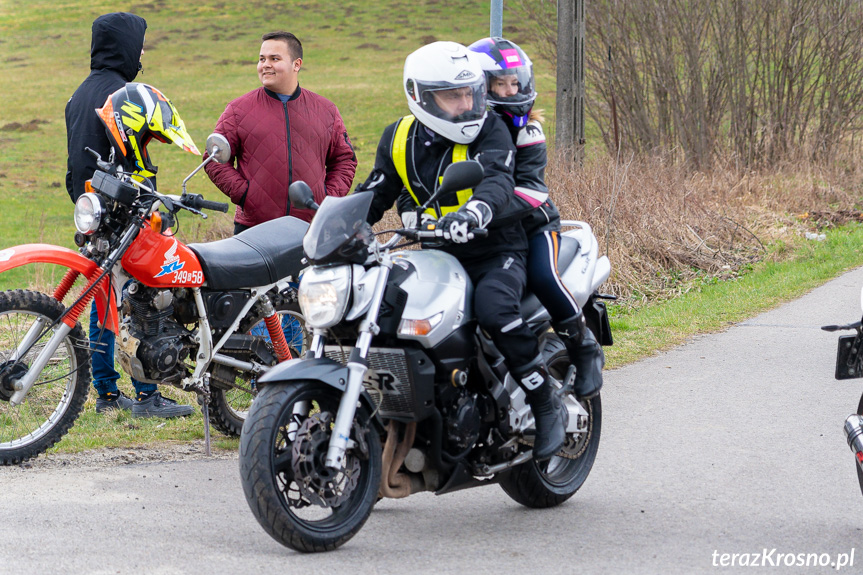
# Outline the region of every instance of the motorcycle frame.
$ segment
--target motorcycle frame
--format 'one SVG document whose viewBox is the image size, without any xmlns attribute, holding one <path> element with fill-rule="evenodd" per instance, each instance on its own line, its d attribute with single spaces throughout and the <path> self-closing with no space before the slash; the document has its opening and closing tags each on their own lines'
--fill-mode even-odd
<svg viewBox="0 0 863 575">
<path fill-rule="evenodd" d="M 255 373 L 267 372 L 269 366 L 243 361 L 218 353 L 254 305 L 266 299 L 273 288 L 279 293 L 288 288 L 294 279 L 290 276 L 267 285 L 248 288 L 251 296 L 220 340 L 214 344 L 206 307 L 199 287 L 191 287 L 199 319 L 198 328 L 193 334 L 193 340 L 199 345 L 195 355 L 196 367 L 192 375 L 183 379 L 181 383 L 182 388 L 207 390 L 210 384 L 204 373 L 213 362 Z M 54 327 L 54 334 L 36 358 L 23 378 L 15 382 L 15 392 L 9 400 L 12 406 L 21 404 L 50 358 L 76 324 L 81 313 L 91 299 L 95 298 L 99 320 L 114 333 L 120 333 L 118 307 L 120 294 L 111 294 L 109 274 L 105 276 L 85 298 L 72 308 L 60 324 Z M 0 250 L 0 272 L 35 263 L 62 265 L 69 269 L 53 294 L 54 298 L 61 302 L 80 274 L 92 280 L 100 268 L 97 263 L 70 249 L 49 244 L 26 244 Z M 138 222 L 133 222 L 127 226 L 118 245 L 106 259 L 115 268 L 119 265 L 123 274 L 130 278 L 139 279 L 122 268 L 121 258 L 138 237 Z M 36 321 L 25 336 L 15 355 L 19 357 L 29 349 L 43 331 L 46 322 Z M 148 211 L 148 215 L 157 209 L 162 203 L 156 201 Z M 208 286 L 205 279 L 201 287 Z"/>
<path fill-rule="evenodd" d="M 381 304 L 393 264 L 393 257 L 389 251 L 403 238 L 397 233 L 383 245 L 375 239 L 370 248 L 370 261 L 376 261 L 379 267 L 372 295 L 362 302 L 365 314 L 358 327 L 358 338 L 345 367 L 324 357 L 326 329 L 314 328 L 312 342 L 305 360 L 286 362 L 260 380 L 262 384 L 274 381 L 313 379 L 334 387 L 342 392 L 325 460 L 325 466 L 335 469 L 341 468 L 346 453 L 353 445 L 350 434 L 360 397 L 365 397 L 363 383 L 368 367 L 368 353 L 374 336 L 381 332 L 377 322 Z M 580 287 L 580 297 L 576 296 L 582 306 L 588 301 L 589 297 L 610 274 L 610 265 L 606 256 L 596 258 L 598 249 L 589 225 L 584 222 L 566 221 L 564 225 L 580 228 L 565 233 L 578 239 L 581 252 L 568 268 L 578 265 L 582 268 L 581 275 L 591 282 Z M 532 426 L 533 420 L 526 397 L 508 372 L 502 382 L 485 360 L 485 354 L 480 352 L 480 368 L 484 375 L 503 385 L 513 401 L 509 413 L 511 427 L 519 433 Z M 567 432 L 579 432 L 585 423 L 588 413 L 575 398 L 567 398 L 566 405 L 571 414 Z M 480 475 L 490 476 L 528 460 L 532 456 L 523 454 L 516 460 L 480 470 Z M 529 319 L 532 323 L 551 320 L 543 308 L 540 313 Z M 344 314 L 356 317 L 357 309 L 348 309 Z M 489 340 L 482 343 L 495 348 Z M 301 366 L 300 361 L 315 363 Z M 300 410 L 306 406 L 299 405 L 294 408 Z"/>
</svg>

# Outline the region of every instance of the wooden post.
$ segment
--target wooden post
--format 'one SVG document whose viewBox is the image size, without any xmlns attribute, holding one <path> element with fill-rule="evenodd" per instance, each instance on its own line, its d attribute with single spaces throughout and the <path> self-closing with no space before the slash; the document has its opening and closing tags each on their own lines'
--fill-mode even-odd
<svg viewBox="0 0 863 575">
<path fill-rule="evenodd" d="M 557 0 L 557 86 L 555 143 L 558 150 L 570 150 L 579 155 L 585 141 L 584 134 L 584 40 L 585 32 L 584 9 L 584 0 Z"/>
</svg>

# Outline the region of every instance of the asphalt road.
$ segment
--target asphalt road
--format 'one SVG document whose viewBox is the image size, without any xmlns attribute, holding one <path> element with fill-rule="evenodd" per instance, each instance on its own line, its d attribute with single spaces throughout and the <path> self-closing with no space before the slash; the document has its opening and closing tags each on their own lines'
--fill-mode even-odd
<svg viewBox="0 0 863 575">
<path fill-rule="evenodd" d="M 253 519 L 241 492 L 236 459 L 123 465 L 105 468 L 0 469 L 0 573 L 146 573 L 151 574 L 272 573 L 648 573 L 831 572 L 836 568 L 812 564 L 855 561 L 842 572 L 863 573 L 863 503 L 850 453 L 841 430 L 844 420 L 856 407 L 863 381 L 836 382 L 833 378 L 837 335 L 819 331 L 821 324 L 849 322 L 858 318 L 863 269 L 844 275 L 799 300 L 718 333 L 697 338 L 673 350 L 605 374 L 603 437 L 593 471 L 582 490 L 564 506 L 540 512 L 519 507 L 497 485 L 438 497 L 428 494 L 380 502 L 363 530 L 340 550 L 325 555 L 298 555 L 270 539 Z"/>
</svg>

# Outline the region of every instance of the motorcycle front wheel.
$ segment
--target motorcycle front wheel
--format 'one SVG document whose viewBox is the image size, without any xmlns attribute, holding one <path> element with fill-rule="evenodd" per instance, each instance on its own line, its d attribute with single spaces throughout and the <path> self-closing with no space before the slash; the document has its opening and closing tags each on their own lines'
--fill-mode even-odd
<svg viewBox="0 0 863 575">
<path fill-rule="evenodd" d="M 239 437 L 250 407 L 257 393 L 256 376 L 232 367 L 214 364 L 211 369 L 211 393 L 209 411 L 210 422 L 216 429 L 229 436 Z M 283 302 L 276 306 L 276 313 L 281 317 L 281 324 L 293 358 L 300 357 L 308 348 L 310 337 L 297 301 Z M 238 329 L 242 333 L 264 337 L 269 343 L 269 336 L 263 317 L 252 314 L 242 321 Z M 248 353 L 238 359 L 246 360 L 253 359 Z"/>
<path fill-rule="evenodd" d="M 306 381 L 285 385 L 269 385 L 260 392 L 252 405 L 241 437 L 239 456 L 241 480 L 248 504 L 261 526 L 278 542 L 299 552 L 316 552 L 332 550 L 342 545 L 356 534 L 368 518 L 377 498 L 382 470 L 380 436 L 372 424 L 368 410 L 359 407 L 351 435 L 352 445 L 347 452 L 343 468 L 337 469 L 327 468 L 324 463 L 341 393 L 319 382 Z"/>
<path fill-rule="evenodd" d="M 62 304 L 48 295 L 31 291 L 15 290 L 0 293 L 0 465 L 16 464 L 39 455 L 54 445 L 66 434 L 82 411 L 89 390 L 90 376 L 90 354 L 87 338 L 79 323 L 68 333 L 54 353 L 21 404 L 13 407 L 9 401 L 14 393 L 14 382 L 24 376 L 33 362 L 51 338 L 54 332 L 48 328 L 66 310 Z M 30 332 L 41 335 L 21 358 L 15 358 L 20 347 Z"/>
<path fill-rule="evenodd" d="M 533 508 L 548 508 L 561 504 L 574 495 L 583 485 L 589 474 L 597 454 L 600 438 L 602 417 L 601 396 L 598 394 L 589 400 L 581 400 L 582 405 L 588 413 L 587 429 L 583 434 L 569 436 L 561 452 L 544 462 L 529 461 L 514 468 L 501 478 L 501 486 L 512 499 L 521 504 Z M 562 381 L 569 367 L 569 359 L 564 345 L 555 337 L 549 337 L 544 344 L 544 353 L 550 374 L 558 381 Z"/>
</svg>

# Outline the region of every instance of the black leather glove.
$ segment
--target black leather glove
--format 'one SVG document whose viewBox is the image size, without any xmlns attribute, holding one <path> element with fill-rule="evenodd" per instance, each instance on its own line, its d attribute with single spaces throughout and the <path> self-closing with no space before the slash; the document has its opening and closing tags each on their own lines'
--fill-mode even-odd
<svg viewBox="0 0 863 575">
<path fill-rule="evenodd" d="M 471 212 L 460 208 L 458 211 L 445 214 L 437 223 L 437 229 L 442 230 L 446 237 L 455 243 L 465 243 L 471 239 L 469 232 L 480 224 L 477 219 Z"/>
</svg>

